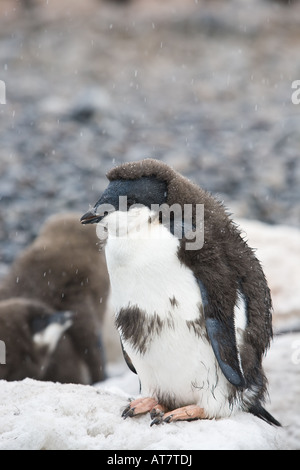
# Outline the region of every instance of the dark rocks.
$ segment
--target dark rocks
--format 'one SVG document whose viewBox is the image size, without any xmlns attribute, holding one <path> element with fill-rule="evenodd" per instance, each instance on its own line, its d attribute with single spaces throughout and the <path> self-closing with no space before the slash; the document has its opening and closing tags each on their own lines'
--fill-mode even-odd
<svg viewBox="0 0 300 470">
<path fill-rule="evenodd" d="M 141 2 L 129 2 L 127 7 L 117 8 L 108 2 L 83 2 L 69 9 L 58 2 L 36 4 L 33 13 L 25 15 L 0 7 L 0 28 L 1 52 L 0 79 L 6 82 L 7 105 L 0 105 L 1 142 L 0 149 L 0 264 L 9 264 L 34 237 L 49 214 L 72 209 L 83 213 L 106 186 L 105 173 L 117 163 L 148 157 L 160 158 L 220 197 L 236 216 L 259 219 L 269 223 L 300 224 L 300 138 L 300 107 L 291 103 L 291 82 L 299 78 L 299 3 L 295 1 L 291 8 L 285 8 L 276 3 L 259 0 L 221 2 L 217 1 L 179 2 L 175 0 L 161 3 L 145 0 Z"/>
</svg>

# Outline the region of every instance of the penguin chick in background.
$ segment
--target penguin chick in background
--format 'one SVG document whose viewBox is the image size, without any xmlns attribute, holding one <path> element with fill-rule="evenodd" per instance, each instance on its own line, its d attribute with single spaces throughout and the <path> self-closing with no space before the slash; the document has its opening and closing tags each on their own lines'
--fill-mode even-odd
<svg viewBox="0 0 300 470">
<path fill-rule="evenodd" d="M 95 227 L 87 230 L 79 224 L 79 214 L 68 213 L 51 216 L 44 225 L 35 241 L 16 259 L 6 277 L 1 280 L 0 293 L 0 300 L 15 297 L 22 297 L 40 300 L 55 310 L 71 311 L 73 315 L 72 320 L 72 326 L 68 329 L 66 343 L 62 342 L 56 352 L 59 367 L 55 368 L 54 354 L 51 380 L 65 382 L 78 382 L 78 375 L 74 362 L 72 367 L 74 374 L 72 375 L 66 366 L 77 360 L 85 364 L 86 373 L 84 383 L 91 384 L 105 379 L 105 361 L 101 335 L 102 326 L 109 290 L 109 281 L 104 254 L 99 253 L 99 241 L 97 237 Z M 62 361 L 66 363 L 65 374 L 60 366 Z M 75 355 L 70 356 L 71 350 L 75 351 Z"/>
<path fill-rule="evenodd" d="M 263 407 L 267 382 L 262 367 L 262 359 L 272 337 L 270 292 L 260 264 L 219 201 L 160 161 L 148 159 L 142 161 L 123 164 L 108 172 L 109 185 L 92 210 L 82 216 L 82 224 L 97 223 L 106 224 L 108 235 L 105 251 L 110 279 L 117 326 L 128 365 L 139 376 L 142 397 L 132 401 L 123 412 L 124 417 L 150 412 L 154 424 L 179 420 L 228 417 L 238 410 L 249 412 L 272 424 L 280 425 Z M 170 218 L 170 224 L 163 223 L 163 207 L 182 209 L 179 216 Z M 205 215 L 199 218 L 199 207 L 203 208 Z M 194 244 L 190 242 L 193 234 Z"/>
<path fill-rule="evenodd" d="M 55 354 L 63 335 L 72 324 L 72 314 L 69 312 L 55 312 L 45 304 L 41 302 L 33 300 L 20 298 L 14 298 L 0 301 L 0 337 L 5 345 L 5 360 L 4 364 L 0 365 L 0 379 L 4 379 L 10 381 L 21 380 L 27 377 L 40 380 L 47 380 L 48 371 L 51 364 L 52 358 Z"/>
</svg>

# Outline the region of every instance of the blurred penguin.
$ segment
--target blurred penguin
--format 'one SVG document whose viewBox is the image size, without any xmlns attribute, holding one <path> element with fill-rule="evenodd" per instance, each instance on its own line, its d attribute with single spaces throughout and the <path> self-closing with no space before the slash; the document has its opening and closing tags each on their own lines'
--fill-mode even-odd
<svg viewBox="0 0 300 470">
<path fill-rule="evenodd" d="M 45 223 L 35 241 L 16 259 L 7 275 L 2 281 L 0 288 L 0 300 L 16 297 L 20 297 L 40 300 L 56 311 L 69 311 L 73 313 L 72 324 L 68 331 L 68 341 L 70 340 L 77 355 L 69 357 L 70 349 L 66 343 L 62 343 L 56 353 L 60 361 L 71 362 L 65 370 L 66 377 L 61 371 L 58 378 L 55 373 L 56 367 L 52 360 L 52 380 L 77 382 L 76 377 L 72 380 L 68 368 L 78 356 L 86 365 L 89 374 L 84 383 L 94 383 L 105 379 L 105 360 L 101 337 L 101 331 L 109 290 L 109 282 L 104 255 L 99 254 L 99 241 L 96 234 L 95 228 L 90 230 L 80 224 L 78 214 L 68 213 L 53 216 Z"/>
<path fill-rule="evenodd" d="M 0 366 L 0 378 L 11 381 L 16 380 L 21 380 L 27 377 L 42 380 L 47 380 L 48 370 L 54 356 L 65 332 L 69 329 L 72 324 L 72 314 L 69 312 L 55 312 L 42 302 L 28 299 L 18 298 L 11 299 L 0 301 L 0 337 L 5 345 L 5 361 Z"/>
</svg>

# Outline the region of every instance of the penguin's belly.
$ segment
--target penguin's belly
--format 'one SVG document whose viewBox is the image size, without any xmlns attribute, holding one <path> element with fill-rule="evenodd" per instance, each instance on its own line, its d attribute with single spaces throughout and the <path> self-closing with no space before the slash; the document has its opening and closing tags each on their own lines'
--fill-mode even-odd
<svg viewBox="0 0 300 470">
<path fill-rule="evenodd" d="M 196 404 L 204 409 L 209 418 L 230 416 L 231 412 L 228 399 L 229 391 L 228 383 L 217 365 L 210 346 L 205 339 L 198 337 L 188 328 L 178 322 L 175 328 L 165 328 L 160 333 L 149 339 L 145 353 L 139 353 L 132 345 L 131 341 L 123 340 L 124 348 L 131 359 L 140 379 L 142 396 L 156 398 L 160 404 L 171 410 L 191 404 Z"/>
<path fill-rule="evenodd" d="M 228 396 L 230 388 L 226 379 L 220 370 L 212 349 L 207 339 L 203 314 L 201 294 L 196 280 L 191 270 L 179 261 L 177 256 L 179 241 L 165 227 L 158 225 L 156 237 L 127 239 L 109 238 L 106 247 L 106 256 L 112 291 L 112 299 L 116 314 L 116 324 L 119 331 L 124 349 L 129 356 L 140 378 L 142 395 L 154 397 L 170 409 L 190 404 L 200 404 L 211 418 L 230 415 Z"/>
</svg>

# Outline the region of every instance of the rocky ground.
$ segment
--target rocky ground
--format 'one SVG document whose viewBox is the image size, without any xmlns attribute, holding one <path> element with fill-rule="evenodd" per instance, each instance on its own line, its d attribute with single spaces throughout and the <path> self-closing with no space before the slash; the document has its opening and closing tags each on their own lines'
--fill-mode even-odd
<svg viewBox="0 0 300 470">
<path fill-rule="evenodd" d="M 300 136 L 300 106 L 292 103 L 292 82 L 300 78 L 299 43 L 300 3 L 286 5 L 270 0 L 206 0 L 165 0 L 140 0 L 116 3 L 102 0 L 25 2 L 2 0 L 0 7 L 0 79 L 6 83 L 6 104 L 0 105 L 0 260 L 2 272 L 21 249 L 31 241 L 48 215 L 70 209 L 84 211 L 95 201 L 106 184 L 105 173 L 115 164 L 148 156 L 160 158 L 220 197 L 236 216 L 257 219 L 270 223 L 281 223 L 300 226 Z"/>
</svg>

